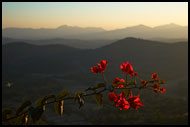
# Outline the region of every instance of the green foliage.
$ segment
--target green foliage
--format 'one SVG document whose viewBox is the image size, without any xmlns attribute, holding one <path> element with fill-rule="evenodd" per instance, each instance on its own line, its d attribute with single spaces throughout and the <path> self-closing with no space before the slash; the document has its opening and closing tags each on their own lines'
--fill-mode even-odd
<svg viewBox="0 0 190 127">
<path fill-rule="evenodd" d="M 132 82 L 128 82 L 127 85 L 136 85 L 136 81 L 130 81 Z"/>
<path fill-rule="evenodd" d="M 76 102 L 76 100 L 79 96 L 83 96 L 84 94 L 84 92 L 83 91 L 79 91 L 75 93 L 74 97 L 73 102 Z"/>
<path fill-rule="evenodd" d="M 60 92 L 60 93 L 57 97 L 57 99 L 59 99 L 63 98 L 67 96 L 68 96 L 72 95 L 68 92 L 70 91 L 64 90 Z"/>
<path fill-rule="evenodd" d="M 139 89 L 141 89 L 145 87 L 147 85 L 143 84 L 140 84 L 139 87 Z"/>
<path fill-rule="evenodd" d="M 103 83 L 100 83 L 96 85 L 95 88 L 96 89 L 103 87 L 105 88 L 107 86 Z"/>
<path fill-rule="evenodd" d="M 103 95 L 100 93 L 96 94 L 95 93 L 94 97 L 98 105 L 101 106 L 102 104 L 102 102 L 103 98 L 102 100 Z"/>
<path fill-rule="evenodd" d="M 123 91 L 126 97 L 128 97 L 130 93 L 130 89 L 124 89 Z"/>
<path fill-rule="evenodd" d="M 34 104 L 36 107 L 42 106 L 42 104 L 43 98 L 40 98 L 36 100 Z"/>
<path fill-rule="evenodd" d="M 54 111 L 59 115 L 62 117 L 63 113 L 63 108 L 64 100 L 60 100 L 62 101 L 54 102 Z"/>
<path fill-rule="evenodd" d="M 32 104 L 31 101 L 28 100 L 26 101 L 17 109 L 16 114 L 17 115 L 24 110 L 24 109 Z"/>
</svg>

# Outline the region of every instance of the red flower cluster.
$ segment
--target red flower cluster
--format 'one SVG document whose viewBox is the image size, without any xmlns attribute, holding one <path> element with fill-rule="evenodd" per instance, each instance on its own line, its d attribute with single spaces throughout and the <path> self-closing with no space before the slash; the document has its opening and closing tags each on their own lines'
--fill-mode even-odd
<svg viewBox="0 0 190 127">
<path fill-rule="evenodd" d="M 141 83 L 145 85 L 146 83 L 146 81 L 145 80 L 141 80 Z"/>
<path fill-rule="evenodd" d="M 157 82 L 156 84 L 152 84 L 153 89 L 154 87 L 154 92 L 158 93 L 161 92 L 162 93 L 166 92 L 166 89 L 164 88 L 160 88 L 160 86 Z"/>
<path fill-rule="evenodd" d="M 162 93 L 166 92 L 166 89 L 165 88 L 161 88 L 160 91 Z"/>
<path fill-rule="evenodd" d="M 154 87 L 154 92 L 159 93 L 159 92 L 162 93 L 166 92 L 166 89 L 164 88 L 160 88 L 160 86 L 157 82 L 156 84 L 152 84 L 153 89 Z M 155 73 L 152 74 L 152 79 L 156 80 L 154 81 L 159 81 L 158 77 L 157 79 L 157 74 Z"/>
<path fill-rule="evenodd" d="M 112 92 L 110 93 L 109 94 L 109 99 L 112 101 L 114 101 L 116 106 L 121 108 L 119 109 L 122 110 L 126 110 L 130 108 L 130 106 L 135 109 L 137 109 L 141 106 L 144 106 L 142 102 L 140 102 L 139 95 L 140 97 L 139 93 L 137 96 L 130 96 L 127 101 L 125 98 L 126 98 L 123 92 L 121 94 L 117 95 Z"/>
<path fill-rule="evenodd" d="M 130 62 L 129 64 L 128 60 L 126 63 L 122 63 L 120 67 L 121 69 L 124 73 L 128 73 L 131 77 L 136 76 L 138 76 L 138 72 L 134 72 L 133 68 L 131 64 Z"/>
<path fill-rule="evenodd" d="M 119 82 L 124 82 L 125 84 L 125 80 L 124 79 L 120 79 L 117 77 L 114 79 L 113 86 L 117 84 Z M 118 88 L 123 88 L 125 86 L 123 85 L 118 85 Z"/>
<path fill-rule="evenodd" d="M 133 74 L 134 71 L 132 66 L 130 62 L 129 64 L 128 60 L 125 65 L 125 63 L 122 63 L 120 67 L 121 69 L 124 73 L 128 73 L 132 78 Z"/>
<path fill-rule="evenodd" d="M 97 63 L 98 67 L 97 66 L 91 67 L 91 72 L 96 74 L 97 73 L 103 73 L 105 70 L 107 66 L 108 62 L 109 61 L 103 60 L 101 61 L 99 62 L 101 63 Z"/>
<path fill-rule="evenodd" d="M 155 73 L 152 74 L 152 79 L 155 79 L 156 81 L 157 75 L 156 73 Z"/>
<path fill-rule="evenodd" d="M 128 93 L 129 94 L 125 96 L 125 93 L 123 92 L 119 94 L 114 94 L 116 93 L 112 92 L 109 93 L 109 99 L 112 101 L 114 101 L 116 107 L 120 107 L 120 110 L 126 110 L 130 108 L 130 106 L 135 109 L 137 109 L 141 107 L 142 106 L 144 106 L 142 102 L 140 102 L 140 95 L 134 96 L 132 94 L 132 88 L 127 88 L 129 89 Z M 153 72 L 152 77 L 153 80 L 148 81 L 142 80 L 141 79 L 141 83 L 144 84 L 144 88 L 148 87 L 146 85 L 150 82 L 157 82 L 151 86 L 157 94 L 158 92 L 162 93 L 166 92 L 166 89 L 164 88 L 160 88 L 160 83 L 159 85 L 160 79 L 156 77 L 158 77 L 158 76 L 155 72 L 154 74 Z M 99 66 L 95 66 L 91 67 L 91 72 L 96 74 L 97 73 L 103 73 L 107 67 L 108 61 L 104 60 L 103 60 L 96 64 Z M 127 61 L 126 63 L 122 63 L 120 67 L 123 72 L 130 75 L 131 77 L 136 76 L 138 76 L 138 72 L 134 72 L 132 65 Z M 119 79 L 117 76 L 114 80 L 112 85 L 114 86 L 114 88 L 112 90 L 113 91 L 115 87 L 120 88 L 123 88 L 124 86 L 123 82 L 124 83 L 126 83 L 124 79 Z M 126 100 L 126 96 L 129 96 L 128 100 L 127 98 Z M 134 78 L 135 82 L 136 82 L 136 77 Z M 127 74 L 126 76 L 126 81 L 127 79 Z M 138 88 L 137 86 L 134 88 Z M 105 77 L 104 80 L 105 82 Z M 141 88 L 140 86 L 139 89 Z M 163 84 L 162 82 L 161 84 Z M 103 76 L 104 78 L 104 75 Z"/>
<path fill-rule="evenodd" d="M 108 94 L 110 95 L 109 96 L 110 100 L 115 102 L 115 106 L 120 107 L 120 110 L 125 110 L 129 109 L 130 105 L 129 104 L 127 100 L 126 102 L 125 96 L 123 92 L 121 94 L 117 95 L 112 92 Z"/>
<path fill-rule="evenodd" d="M 142 102 L 140 102 L 140 97 L 139 99 L 140 95 L 139 94 L 136 96 L 130 96 L 128 100 L 128 101 L 133 108 L 136 109 L 140 108 L 140 106 L 144 106 Z"/>
</svg>

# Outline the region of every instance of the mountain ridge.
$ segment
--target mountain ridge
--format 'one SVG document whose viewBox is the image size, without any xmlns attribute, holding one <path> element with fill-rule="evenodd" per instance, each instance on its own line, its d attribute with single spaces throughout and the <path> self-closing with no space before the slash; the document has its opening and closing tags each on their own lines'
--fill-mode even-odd
<svg viewBox="0 0 190 127">
<path fill-rule="evenodd" d="M 7 37 L 18 39 L 45 39 L 56 38 L 77 39 L 89 40 L 98 39 L 122 39 L 122 38 L 131 36 L 134 37 L 138 37 L 147 39 L 152 38 L 188 38 L 187 34 L 188 28 L 187 26 L 182 26 L 172 23 L 171 24 L 167 24 L 159 26 L 153 27 L 151 27 L 141 24 L 134 26 L 127 27 L 113 30 L 104 30 L 103 28 L 99 27 L 85 27 L 71 26 L 63 25 L 56 28 L 45 28 L 41 29 L 23 28 L 6 28 L 2 29 L 2 36 Z"/>
</svg>

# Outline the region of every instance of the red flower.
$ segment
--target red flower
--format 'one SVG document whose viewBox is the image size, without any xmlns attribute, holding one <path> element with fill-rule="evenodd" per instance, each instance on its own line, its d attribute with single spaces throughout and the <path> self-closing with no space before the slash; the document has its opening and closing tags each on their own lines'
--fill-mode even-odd
<svg viewBox="0 0 190 127">
<path fill-rule="evenodd" d="M 132 65 L 130 64 L 132 63 L 126 65 L 127 73 L 131 74 L 129 75 L 132 76 L 133 76 L 133 71 L 134 73 Z"/>
<path fill-rule="evenodd" d="M 134 75 L 137 76 L 138 76 L 138 72 L 135 72 Z"/>
<path fill-rule="evenodd" d="M 122 98 L 122 103 L 120 105 L 120 110 L 126 110 L 130 108 L 130 106 L 129 102 L 124 99 L 126 98 Z"/>
<path fill-rule="evenodd" d="M 119 109 L 121 110 L 125 110 L 129 109 L 130 105 L 129 105 L 128 101 L 126 101 L 124 93 L 123 92 L 116 97 L 118 97 L 116 101 L 115 100 L 115 105 L 121 108 Z"/>
<path fill-rule="evenodd" d="M 144 106 L 142 102 L 140 102 L 140 98 L 138 97 L 140 97 L 139 93 L 137 96 L 130 96 L 128 100 L 128 101 L 130 105 L 131 106 L 135 109 L 137 109 L 141 107 L 139 106 Z"/>
<path fill-rule="evenodd" d="M 123 88 L 125 86 L 123 85 L 118 85 L 118 88 Z"/>
<path fill-rule="evenodd" d="M 135 76 L 134 73 L 129 73 L 131 77 Z"/>
<path fill-rule="evenodd" d="M 145 80 L 141 80 L 141 83 L 145 85 L 146 83 L 146 81 Z"/>
<path fill-rule="evenodd" d="M 159 89 L 158 88 L 154 88 L 154 92 L 158 93 L 159 91 Z"/>
<path fill-rule="evenodd" d="M 119 82 L 124 82 L 125 84 L 125 80 L 123 79 L 119 79 L 117 76 L 114 80 L 113 85 L 115 85 Z M 118 85 L 118 88 L 123 88 L 125 86 L 123 85 Z"/>
<path fill-rule="evenodd" d="M 157 78 L 157 74 L 155 73 L 152 74 L 152 79 L 156 79 Z"/>
<path fill-rule="evenodd" d="M 162 93 L 166 92 L 166 89 L 165 88 L 161 88 L 160 91 Z"/>
<path fill-rule="evenodd" d="M 156 78 L 155 81 L 159 81 L 159 78 Z"/>
<path fill-rule="evenodd" d="M 154 88 L 159 88 L 161 86 L 157 83 L 153 85 L 152 83 L 152 86 Z"/>
<path fill-rule="evenodd" d="M 128 60 L 126 64 L 124 63 L 122 63 L 120 67 L 122 68 L 120 69 L 124 72 L 127 72 L 126 67 L 129 63 L 128 64 Z"/>
<path fill-rule="evenodd" d="M 131 77 L 135 75 L 133 73 L 134 71 L 132 66 L 130 62 L 129 64 L 128 60 L 125 65 L 125 63 L 122 63 L 120 67 L 123 72 L 130 74 Z"/>
<path fill-rule="evenodd" d="M 91 72 L 96 73 L 94 74 L 99 73 L 103 73 L 105 70 L 107 66 L 108 62 L 109 61 L 103 60 L 99 63 L 97 63 L 98 67 L 97 66 L 91 67 Z"/>
<path fill-rule="evenodd" d="M 105 68 L 107 67 L 108 61 L 104 60 L 103 59 L 100 63 L 102 68 L 106 69 Z"/>
<path fill-rule="evenodd" d="M 118 84 L 116 83 L 120 82 L 120 80 L 117 76 L 114 80 L 113 84 Z"/>
<path fill-rule="evenodd" d="M 97 72 L 98 74 L 99 70 L 97 66 L 93 66 L 95 67 L 91 67 L 91 72 L 96 74 Z"/>
<path fill-rule="evenodd" d="M 115 102 L 116 100 L 117 102 L 117 95 L 116 95 L 112 92 L 110 93 L 109 94 L 109 98 L 110 100 Z"/>
</svg>

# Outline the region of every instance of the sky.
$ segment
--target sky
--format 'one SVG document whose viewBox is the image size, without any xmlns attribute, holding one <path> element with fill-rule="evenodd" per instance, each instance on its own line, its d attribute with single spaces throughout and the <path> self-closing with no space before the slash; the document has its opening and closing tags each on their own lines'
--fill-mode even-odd
<svg viewBox="0 0 190 127">
<path fill-rule="evenodd" d="M 84 27 L 101 27 L 107 30 L 118 29 L 141 24 L 153 27 L 161 25 L 173 23 L 184 26 L 188 26 L 188 2 L 2 2 L 2 28 L 12 27 L 27 28 L 55 28 L 64 25 Z"/>
</svg>

